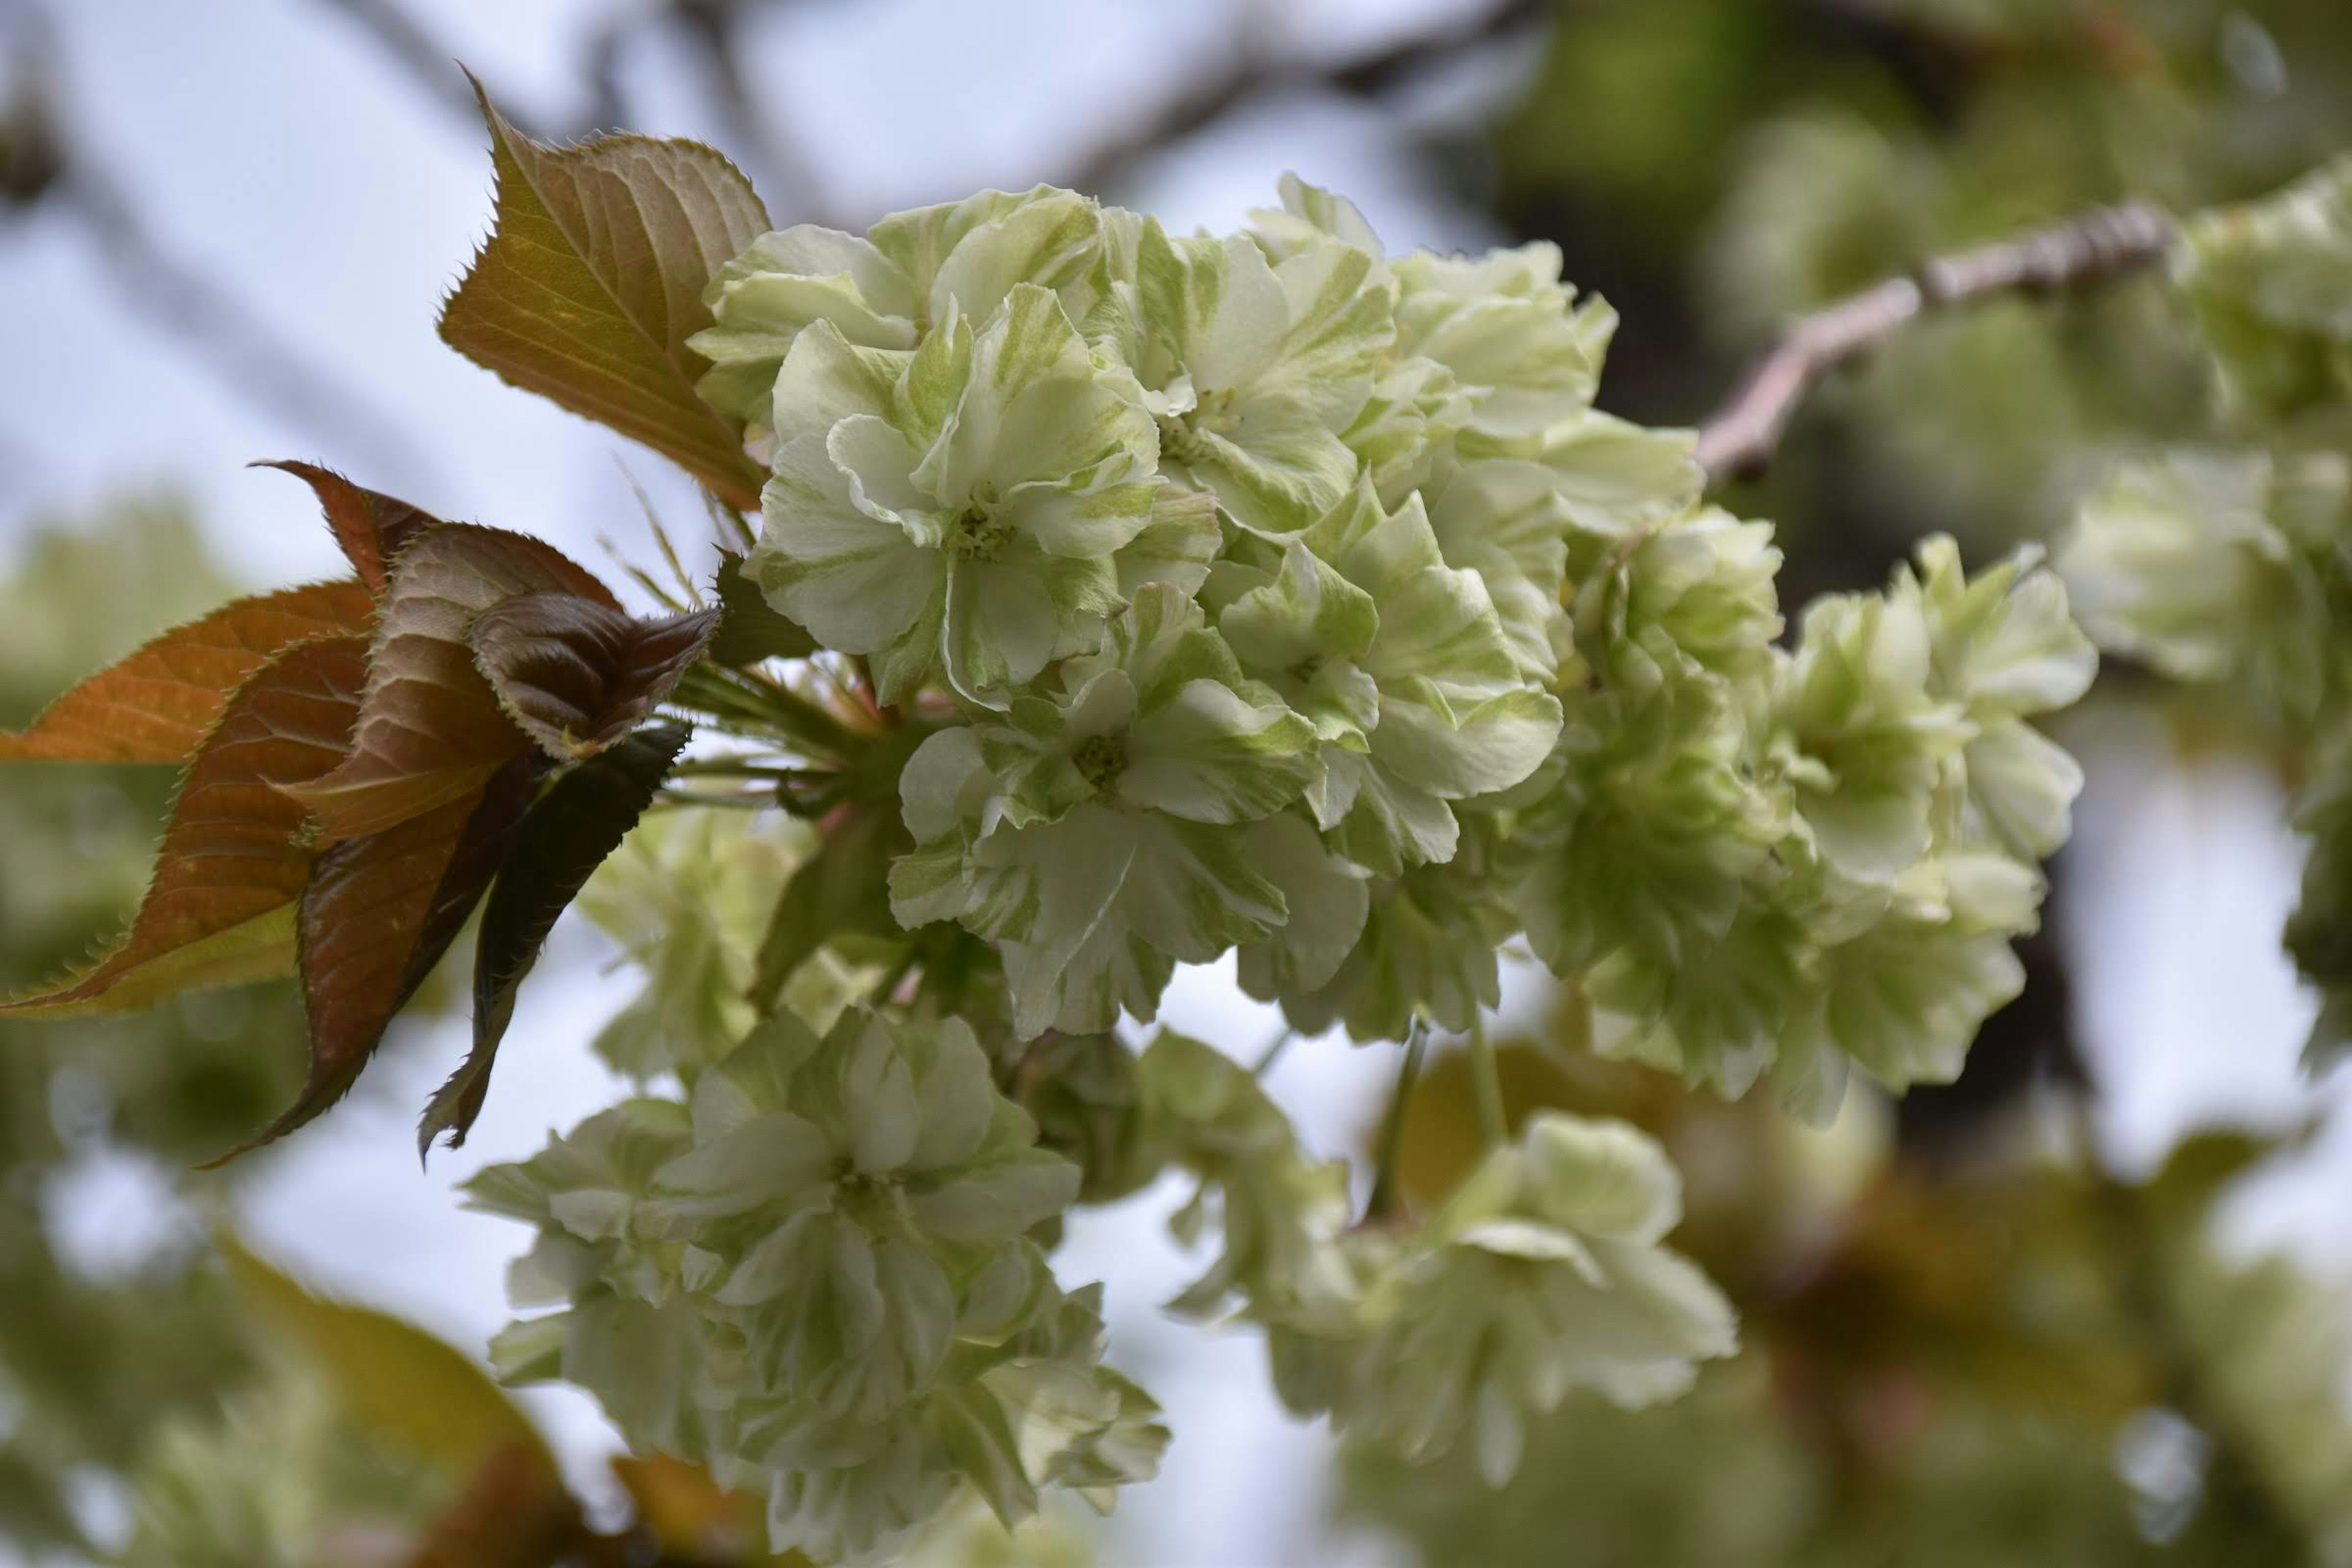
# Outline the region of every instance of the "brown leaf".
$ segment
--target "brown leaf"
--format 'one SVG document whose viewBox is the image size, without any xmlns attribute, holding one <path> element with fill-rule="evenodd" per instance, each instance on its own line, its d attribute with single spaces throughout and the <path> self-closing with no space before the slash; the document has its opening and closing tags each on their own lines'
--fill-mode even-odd
<svg viewBox="0 0 2352 1568">
<path fill-rule="evenodd" d="M 213 1163 L 215 1167 L 308 1123 L 349 1090 L 377 1047 L 390 1020 L 415 992 L 457 934 L 503 859 L 509 837 L 530 804 L 541 765 L 536 755 L 520 747 L 481 790 L 400 822 L 388 829 L 339 844 L 320 856 L 301 895 L 296 926 L 311 1060 L 309 1077 L 294 1105 L 255 1139 Z"/>
<path fill-rule="evenodd" d="M 473 1045 L 467 1059 L 433 1098 L 419 1124 L 419 1157 L 427 1153 L 436 1136 L 446 1131 L 451 1147 L 460 1146 L 482 1106 L 499 1045 L 511 1018 L 519 989 L 563 910 L 644 814 L 690 736 L 681 726 L 663 725 L 643 731 L 564 773 L 533 805 L 509 839 L 482 921 L 476 952 Z"/>
<path fill-rule="evenodd" d="M 127 937 L 89 973 L 0 1007 L 6 1014 L 53 1016 L 142 1007 L 180 990 L 262 979 L 287 972 L 294 957 L 293 906 L 304 888 L 313 856 L 298 843 L 305 814 L 279 787 L 320 775 L 336 765 L 349 742 L 366 674 L 367 639 L 348 635 L 300 644 L 279 654 L 240 687 L 199 751 L 174 805 L 153 879 Z"/>
<path fill-rule="evenodd" d="M 423 1539 L 405 1561 L 405 1568 L 554 1568 L 593 1562 L 582 1549 L 593 1539 L 578 1505 L 541 1451 L 519 1442 L 491 1455 L 428 1526 Z"/>
<path fill-rule="evenodd" d="M 771 226 L 749 182 L 722 154 L 698 142 L 613 134 L 564 149 L 533 143 L 499 114 L 476 83 L 491 139 L 497 185 L 495 230 L 443 309 L 440 328 L 445 342 L 511 383 L 605 425 L 670 457 L 740 511 L 756 509 L 764 475 L 744 453 L 738 426 L 701 399 L 694 388 L 708 363 L 686 346 L 688 338 L 711 322 L 702 291 L 718 269 Z"/>
<path fill-rule="evenodd" d="M 593 755 L 630 734 L 673 691 L 688 668 L 701 658 L 719 621 L 715 607 L 663 621 L 638 621 L 620 611 L 569 595 L 536 593 L 508 600 L 481 615 L 469 634 L 478 664 L 510 718 L 553 759 L 569 762 Z"/>
<path fill-rule="evenodd" d="M 281 470 L 305 480 L 318 497 L 333 536 L 362 582 L 377 592 L 385 586 L 390 564 L 407 542 L 441 521 L 409 503 L 358 486 L 340 474 L 319 466 L 294 460 L 263 460 L 250 466 Z"/>
<path fill-rule="evenodd" d="M 373 595 L 360 582 L 337 582 L 307 585 L 236 600 L 206 616 L 165 633 L 62 695 L 22 734 L 0 733 L 0 761 L 51 761 L 140 763 L 184 762 L 193 754 L 242 683 L 277 655 L 298 643 L 367 631 L 374 613 Z"/>
<path fill-rule="evenodd" d="M 706 1468 L 665 1454 L 650 1453 L 643 1456 L 615 1455 L 609 1463 L 635 1505 L 637 1524 L 664 1552 L 686 1561 L 770 1564 L 773 1568 L 809 1568 L 810 1560 L 797 1551 L 771 1555 L 757 1550 L 764 1535 L 762 1501 L 756 1496 L 722 1489 Z"/>
<path fill-rule="evenodd" d="M 545 592 L 571 595 L 616 611 L 618 606 L 598 580 L 550 546 L 522 534 L 468 524 L 444 524 L 423 532 L 395 561 L 382 605 L 367 686 L 351 753 L 332 773 L 289 792 L 312 813 L 326 839 L 343 840 L 380 833 L 409 818 L 468 800 L 495 772 L 528 744 L 476 665 L 467 637 L 478 616 L 507 598 Z"/>
</svg>

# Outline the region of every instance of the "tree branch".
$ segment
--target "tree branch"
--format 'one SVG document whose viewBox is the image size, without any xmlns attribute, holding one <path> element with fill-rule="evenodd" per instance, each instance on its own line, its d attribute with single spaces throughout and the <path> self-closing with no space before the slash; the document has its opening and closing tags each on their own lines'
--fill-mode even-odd
<svg viewBox="0 0 2352 1568">
<path fill-rule="evenodd" d="M 816 169 L 764 110 L 755 84 L 744 67 L 740 27 L 745 16 L 736 0 L 674 0 L 673 16 L 702 55 L 736 157 L 751 171 L 772 212 L 782 216 L 779 222 L 829 222 L 823 184 Z"/>
<path fill-rule="evenodd" d="M 2123 278 L 2158 263 L 2169 254 L 2178 233 L 2170 216 L 2148 205 L 2135 204 L 2091 209 L 2069 221 L 2005 241 L 1929 260 L 1907 277 L 1894 278 L 1798 321 L 1750 372 L 1729 399 L 1700 429 L 1695 456 L 1712 479 L 1749 475 L 1769 464 L 1797 408 L 1819 380 L 1925 317 L 2003 295 L 2057 292 Z"/>
<path fill-rule="evenodd" d="M 415 19 L 398 0 L 318 0 L 323 7 L 343 14 L 420 90 L 474 129 L 480 126 L 480 107 L 452 48 Z M 552 144 L 578 141 L 600 132 L 622 129 L 626 114 L 617 79 L 618 57 L 628 34 L 650 17 L 626 10 L 601 23 L 584 40 L 583 74 L 589 95 L 584 115 L 573 123 L 551 124 L 502 96 L 499 100 L 499 112 L 533 140 Z"/>
<path fill-rule="evenodd" d="M 69 138 L 60 84 L 67 80 L 55 26 L 47 11 L 29 1 L 13 8 L 15 57 L 42 91 L 41 100 L 26 111 L 41 116 L 47 163 L 27 200 L 45 203 L 77 221 L 92 244 L 124 307 L 173 335 L 247 400 L 296 428 L 303 428 L 377 471 L 424 483 L 432 472 L 430 459 L 406 436 L 398 418 L 362 390 L 350 385 L 270 324 L 233 289 L 218 281 L 155 235 L 127 192 L 86 144 Z"/>
<path fill-rule="evenodd" d="M 458 69 L 454 57 L 394 0 L 321 0 L 329 8 L 341 12 L 367 34 L 414 82 L 447 110 L 472 122 L 479 118 L 476 98 Z M 533 130 L 511 106 L 503 106 L 509 118 L 529 135 Z"/>
<path fill-rule="evenodd" d="M 1138 122 L 1112 132 L 1101 142 L 1082 152 L 1057 179 L 1075 189 L 1096 195 L 1115 187 L 1145 157 L 1202 132 L 1252 99 L 1283 89 L 1328 89 L 1367 98 L 1387 92 L 1433 64 L 1537 24 L 1551 11 L 1550 0 L 1501 0 L 1483 13 L 1408 37 L 1369 54 L 1336 63 L 1270 58 L 1244 37 L 1224 71 L 1175 96 Z"/>
</svg>

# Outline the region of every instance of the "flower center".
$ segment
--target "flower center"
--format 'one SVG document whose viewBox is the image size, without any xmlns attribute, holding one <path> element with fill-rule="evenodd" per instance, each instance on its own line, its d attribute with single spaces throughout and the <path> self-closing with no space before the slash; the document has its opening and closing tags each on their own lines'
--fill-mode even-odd
<svg viewBox="0 0 2352 1568">
<path fill-rule="evenodd" d="M 1239 421 L 1231 409 L 1234 393 L 1230 389 L 1216 389 L 1203 395 L 1195 407 L 1181 416 L 1164 416 L 1158 419 L 1164 458 L 1183 463 L 1203 463 L 1214 456 L 1206 437 L 1228 435 Z"/>
<path fill-rule="evenodd" d="M 850 1157 L 845 1156 L 837 1161 L 833 1170 L 833 1204 L 837 1211 L 866 1225 L 877 1222 L 889 1215 L 896 1204 L 896 1183 L 892 1178 L 859 1170 Z"/>
<path fill-rule="evenodd" d="M 992 562 L 998 558 L 1011 539 L 1013 528 L 992 489 L 983 487 L 974 492 L 963 512 L 949 526 L 942 546 L 951 553 L 982 562 Z"/>
<path fill-rule="evenodd" d="M 1097 735 L 1085 739 L 1073 755 L 1074 765 L 1098 795 L 1107 795 L 1114 789 L 1127 764 L 1128 759 L 1124 741 L 1112 736 Z"/>
</svg>

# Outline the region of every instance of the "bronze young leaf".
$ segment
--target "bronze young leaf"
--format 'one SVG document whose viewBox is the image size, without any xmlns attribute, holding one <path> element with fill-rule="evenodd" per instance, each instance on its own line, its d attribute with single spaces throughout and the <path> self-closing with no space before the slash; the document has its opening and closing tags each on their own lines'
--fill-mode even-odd
<svg viewBox="0 0 2352 1568">
<path fill-rule="evenodd" d="M 570 594 L 544 593 L 517 596 L 490 608 L 476 621 L 468 636 L 479 668 L 511 720 L 552 759 L 569 761 L 593 756 L 628 736 L 673 691 L 688 668 L 702 657 L 720 617 L 716 607 L 661 621 L 639 621 L 616 609 Z"/>
<path fill-rule="evenodd" d="M 358 582 L 331 582 L 238 599 L 207 616 L 169 631 L 64 693 L 22 734 L 0 733 L 0 760 L 141 763 L 182 763 L 194 752 L 242 683 L 284 649 L 310 640 L 366 631 L 373 615 L 373 595 Z"/>
<path fill-rule="evenodd" d="M 304 643 L 282 652 L 243 684 L 202 743 L 174 806 L 154 877 L 128 936 L 88 973 L 6 1005 L 10 1015 L 55 1016 L 142 1008 L 182 989 L 252 982 L 284 973 L 295 958 L 293 909 L 310 873 L 313 853 L 299 842 L 305 813 L 278 787 L 318 776 L 335 765 L 349 742 L 365 675 L 366 639 L 347 635 Z"/>
<path fill-rule="evenodd" d="M 476 664 L 467 637 L 478 616 L 507 598 L 549 591 L 577 596 L 615 611 L 619 608 L 604 584 L 550 546 L 524 535 L 470 524 L 446 524 L 427 530 L 394 563 L 382 607 L 366 689 L 351 753 L 332 773 L 290 791 L 315 816 L 329 840 L 353 838 L 383 831 L 412 817 L 467 800 L 527 744 Z"/>
<path fill-rule="evenodd" d="M 711 321 L 702 291 L 719 268 L 771 226 L 764 208 L 744 176 L 721 153 L 697 142 L 628 135 L 601 136 L 577 147 L 550 148 L 530 141 L 481 95 L 497 177 L 496 228 L 443 310 L 439 330 L 446 342 L 507 381 L 607 426 L 667 456 L 740 510 L 757 508 L 763 474 L 744 454 L 739 427 L 697 395 L 695 384 L 708 367 L 685 341 Z"/>
<path fill-rule="evenodd" d="M 292 460 L 264 460 L 252 466 L 279 469 L 304 480 L 316 494 L 334 537 L 361 580 L 376 592 L 386 584 L 391 562 L 408 542 L 441 521 L 407 502 L 356 485 L 340 474 L 318 465 Z"/>
<path fill-rule="evenodd" d="M 464 1063 L 434 1096 L 419 1125 L 420 1156 L 446 1131 L 451 1147 L 461 1145 L 483 1103 L 497 1050 L 511 1016 L 517 994 L 559 917 L 600 865 L 615 850 L 652 801 L 690 735 L 683 727 L 665 724 L 638 731 L 565 773 L 537 801 L 515 830 L 484 912 L 475 957 L 473 1047 Z"/>
<path fill-rule="evenodd" d="M 542 766 L 535 754 L 520 748 L 480 790 L 400 821 L 387 829 L 338 844 L 320 857 L 299 903 L 298 933 L 311 1060 L 309 1077 L 297 1102 L 252 1142 L 225 1156 L 219 1163 L 293 1131 L 316 1117 L 349 1089 L 372 1056 L 392 1017 L 404 1005 L 456 937 L 495 875 L 511 832 L 529 805 Z"/>
</svg>

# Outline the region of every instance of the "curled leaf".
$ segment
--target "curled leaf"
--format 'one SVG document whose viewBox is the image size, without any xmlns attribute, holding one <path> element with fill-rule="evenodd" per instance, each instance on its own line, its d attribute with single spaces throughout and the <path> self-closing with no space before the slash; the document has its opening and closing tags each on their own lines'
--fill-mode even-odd
<svg viewBox="0 0 2352 1568">
<path fill-rule="evenodd" d="M 461 929 L 503 860 L 511 832 L 530 803 L 541 768 L 535 754 L 520 750 L 481 790 L 374 833 L 336 845 L 320 857 L 299 902 L 297 932 L 311 1060 L 309 1076 L 295 1103 L 257 1138 L 215 1162 L 215 1166 L 301 1127 L 346 1093 L 373 1055 L 391 1019 L 415 992 Z"/>
<path fill-rule="evenodd" d="M 740 511 L 757 509 L 763 475 L 744 453 L 740 429 L 695 392 L 707 363 L 686 341 L 712 321 L 702 292 L 718 269 L 772 226 L 746 178 L 719 152 L 697 142 L 628 135 L 602 136 L 574 147 L 551 148 L 528 140 L 481 95 L 497 180 L 496 228 L 443 310 L 439 329 L 445 342 L 508 381 L 609 426 L 670 457 Z"/>
<path fill-rule="evenodd" d="M 510 719 L 547 753 L 560 762 L 593 756 L 631 733 L 671 693 L 689 668 L 701 658 L 719 623 L 719 612 L 712 608 L 662 621 L 639 621 L 614 608 L 569 594 L 541 593 L 509 599 L 483 613 L 468 634 L 478 666 Z"/>
<path fill-rule="evenodd" d="M 505 600 L 530 594 L 565 593 L 617 612 L 615 601 L 596 579 L 549 545 L 525 535 L 471 524 L 443 524 L 420 535 L 394 563 L 379 616 L 368 680 L 350 754 L 331 773 L 289 792 L 310 811 L 329 840 L 355 839 L 472 797 L 488 779 L 527 744 L 476 664 L 467 636 L 478 616 Z"/>
<path fill-rule="evenodd" d="M 373 595 L 358 581 L 306 585 L 237 600 L 195 621 L 170 630 L 63 694 L 22 734 L 0 733 L 0 760 L 141 763 L 184 762 L 193 754 L 241 685 L 272 658 L 296 644 L 367 631 L 374 612 Z"/>
<path fill-rule="evenodd" d="M 390 564 L 407 543 L 440 521 L 412 504 L 359 486 L 331 469 L 297 460 L 264 460 L 251 466 L 282 470 L 306 481 L 320 500 L 331 531 L 362 583 L 380 592 L 388 581 Z"/>
<path fill-rule="evenodd" d="M 321 775 L 337 763 L 350 740 L 366 673 L 366 639 L 346 636 L 303 643 L 282 652 L 245 681 L 202 743 L 173 810 L 154 876 L 127 937 L 89 972 L 1 1007 L 8 1015 L 54 1016 L 146 1006 L 179 990 L 253 981 L 286 973 L 294 959 L 294 906 L 309 877 L 313 854 L 298 842 L 305 814 L 281 787 Z"/>
<path fill-rule="evenodd" d="M 420 1156 L 446 1131 L 451 1147 L 460 1146 L 483 1104 L 498 1047 L 512 1016 L 517 994 L 560 915 L 645 813 L 690 735 L 682 726 L 660 725 L 634 734 L 561 776 L 530 808 L 514 831 L 483 914 L 475 957 L 473 1046 L 465 1062 L 434 1096 L 419 1125 Z"/>
</svg>

